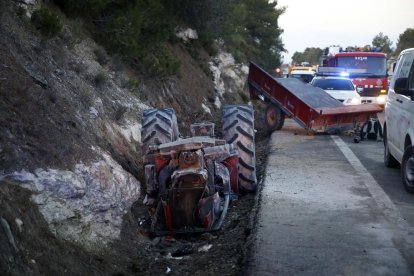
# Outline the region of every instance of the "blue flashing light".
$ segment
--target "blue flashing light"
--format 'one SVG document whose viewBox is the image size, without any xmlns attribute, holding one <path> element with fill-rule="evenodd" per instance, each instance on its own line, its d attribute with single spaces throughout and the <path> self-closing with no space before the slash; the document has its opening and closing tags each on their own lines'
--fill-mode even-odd
<svg viewBox="0 0 414 276">
<path fill-rule="evenodd" d="M 349 77 L 349 73 L 345 72 L 341 72 L 340 75 L 342 77 Z"/>
</svg>

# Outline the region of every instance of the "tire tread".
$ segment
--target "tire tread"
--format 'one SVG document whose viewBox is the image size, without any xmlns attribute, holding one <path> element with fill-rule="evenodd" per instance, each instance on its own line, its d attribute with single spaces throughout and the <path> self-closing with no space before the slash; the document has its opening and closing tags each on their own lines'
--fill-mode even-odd
<svg viewBox="0 0 414 276">
<path fill-rule="evenodd" d="M 239 172 L 239 186 L 241 191 L 253 192 L 257 190 L 256 166 L 255 153 L 254 128 L 254 118 L 253 107 L 249 105 L 228 105 L 223 108 L 223 137 L 228 143 L 232 143 L 238 148 L 239 154 L 239 164 L 238 168 Z"/>
</svg>

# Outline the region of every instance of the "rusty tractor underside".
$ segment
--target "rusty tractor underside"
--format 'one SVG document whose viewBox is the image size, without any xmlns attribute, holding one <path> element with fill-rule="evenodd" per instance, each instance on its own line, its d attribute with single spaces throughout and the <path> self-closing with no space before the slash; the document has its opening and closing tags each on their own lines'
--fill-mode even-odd
<svg viewBox="0 0 414 276">
<path fill-rule="evenodd" d="M 140 226 L 147 231 L 158 235 L 212 231 L 219 230 L 222 226 L 231 200 L 237 199 L 239 190 L 255 189 L 256 182 L 255 171 L 250 169 L 253 165 L 248 164 L 250 170 L 255 176 L 244 173 L 241 165 L 249 163 L 241 159 L 240 151 L 243 155 L 247 148 L 249 154 L 254 151 L 250 144 L 254 144 L 253 135 L 249 134 L 243 142 L 239 120 L 252 126 L 252 130 L 242 130 L 246 133 L 253 133 L 253 112 L 251 107 L 241 106 L 232 106 L 225 111 L 226 117 L 232 120 L 224 119 L 224 131 L 229 140 L 214 138 L 214 123 L 202 123 L 190 125 L 193 137 L 180 139 L 174 135 L 177 134 L 175 113 L 169 109 L 150 110 L 144 114 L 142 135 L 143 139 L 143 156 L 147 194 L 144 201 L 149 210 L 149 216 L 140 220 Z M 249 180 L 244 185 L 242 179 Z M 254 153 L 250 160 L 254 162 Z M 231 118 L 240 118 L 235 120 Z"/>
</svg>

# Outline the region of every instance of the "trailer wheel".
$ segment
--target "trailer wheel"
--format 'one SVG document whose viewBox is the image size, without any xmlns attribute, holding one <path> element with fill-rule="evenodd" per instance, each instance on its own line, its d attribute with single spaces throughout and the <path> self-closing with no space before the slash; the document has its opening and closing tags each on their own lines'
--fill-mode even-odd
<svg viewBox="0 0 414 276">
<path fill-rule="evenodd" d="M 179 133 L 178 129 L 177 118 L 175 112 L 172 108 L 165 108 L 163 109 L 151 109 L 145 110 L 143 115 L 142 122 L 141 136 L 142 150 L 142 156 L 144 157 L 148 154 L 149 150 L 149 146 L 156 145 L 177 140 Z"/>
<path fill-rule="evenodd" d="M 409 146 L 405 149 L 402 161 L 401 168 L 402 181 L 406 191 L 410 193 L 414 193 L 414 146 Z"/>
<path fill-rule="evenodd" d="M 254 126 L 254 116 L 253 107 L 249 105 L 229 105 L 224 107 L 223 112 L 223 138 L 229 143 L 233 143 L 238 148 L 239 154 L 239 163 L 238 167 L 239 185 L 241 191 L 252 192 L 257 190 L 256 165 L 255 155 Z"/>
<path fill-rule="evenodd" d="M 273 132 L 274 131 L 279 130 L 283 127 L 285 119 L 285 114 L 279 107 L 274 104 L 270 103 L 267 107 L 266 109 L 265 116 L 266 124 L 269 130 L 269 131 Z"/>
</svg>

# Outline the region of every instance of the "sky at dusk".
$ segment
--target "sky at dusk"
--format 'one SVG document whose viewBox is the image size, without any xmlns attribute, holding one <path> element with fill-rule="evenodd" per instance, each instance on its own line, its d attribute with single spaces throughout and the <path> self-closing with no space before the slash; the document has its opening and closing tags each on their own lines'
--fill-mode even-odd
<svg viewBox="0 0 414 276">
<path fill-rule="evenodd" d="M 389 37 L 393 44 L 391 45 L 395 48 L 399 35 L 404 32 L 407 28 L 414 28 L 414 0 L 349 0 L 345 1 L 331 0 L 277 0 L 277 7 L 286 7 L 286 12 L 279 17 L 279 26 L 285 31 L 282 35 L 282 40 L 288 52 L 283 54 L 285 63 L 291 61 L 291 57 L 295 51 L 303 52 L 308 47 L 316 47 L 323 48 L 333 45 L 339 45 L 343 47 L 371 45 L 374 37 L 381 32 Z"/>
</svg>

